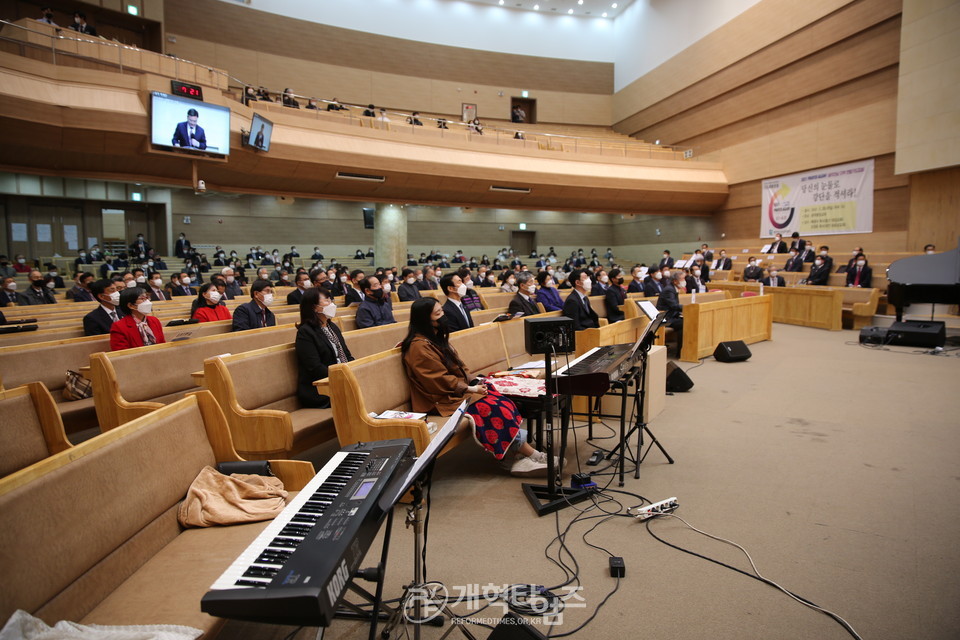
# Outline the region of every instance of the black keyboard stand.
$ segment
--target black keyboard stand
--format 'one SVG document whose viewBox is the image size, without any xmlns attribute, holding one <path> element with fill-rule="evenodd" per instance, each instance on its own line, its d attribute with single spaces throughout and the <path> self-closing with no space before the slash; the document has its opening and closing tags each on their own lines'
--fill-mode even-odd
<svg viewBox="0 0 960 640">
<path fill-rule="evenodd" d="M 637 456 L 634 472 L 634 478 L 639 480 L 640 465 L 655 444 L 667 459 L 669 464 L 674 464 L 674 460 L 652 432 L 644 421 L 645 397 L 645 384 L 649 344 L 644 344 L 639 350 L 639 366 L 634 366 L 619 380 L 612 385 L 621 399 L 620 443 L 606 455 L 607 460 L 619 454 L 618 466 L 619 486 L 624 487 L 625 465 L 629 439 L 635 431 L 637 435 Z M 627 430 L 627 396 L 633 396 L 634 424 Z M 652 440 L 645 453 L 643 451 L 643 435 L 645 431 Z M 629 389 L 632 384 L 636 387 L 632 395 Z"/>
</svg>

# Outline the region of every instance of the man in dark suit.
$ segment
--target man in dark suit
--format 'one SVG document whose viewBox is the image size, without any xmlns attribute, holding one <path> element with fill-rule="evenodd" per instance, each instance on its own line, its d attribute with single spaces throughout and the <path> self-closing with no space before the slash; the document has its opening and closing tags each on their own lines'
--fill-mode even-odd
<svg viewBox="0 0 960 640">
<path fill-rule="evenodd" d="M 374 275 L 361 280 L 364 297 L 357 309 L 355 319 L 357 329 L 394 324 L 397 322 L 392 313 L 392 307 L 388 300 L 379 278 Z"/>
<path fill-rule="evenodd" d="M 151 301 L 156 302 L 170 300 L 172 296 L 164 289 L 162 277 L 157 273 L 151 276 L 146 285 Z"/>
<path fill-rule="evenodd" d="M 823 260 L 829 271 L 833 271 L 834 262 L 832 257 L 829 256 L 829 247 L 825 245 L 820 247 L 819 255 Z"/>
<path fill-rule="evenodd" d="M 45 280 L 39 271 L 34 270 L 29 273 L 30 286 L 23 292 L 18 295 L 18 306 L 38 305 L 55 304 L 56 302 L 52 289 L 46 286 Z"/>
<path fill-rule="evenodd" d="M 74 22 L 68 27 L 80 33 L 92 36 L 97 36 L 97 30 L 91 25 L 87 23 L 85 13 L 81 11 L 76 11 L 74 14 Z"/>
<path fill-rule="evenodd" d="M 181 258 L 185 258 L 187 254 L 189 249 L 191 248 L 191 244 L 189 240 L 187 240 L 184 233 L 180 233 L 175 245 L 175 256 Z"/>
<path fill-rule="evenodd" d="M 811 285 L 824 286 L 828 284 L 830 274 L 830 270 L 822 258 L 818 256 L 814 261 L 807 279 L 807 284 Z"/>
<path fill-rule="evenodd" d="M 787 244 L 782 240 L 782 236 L 779 232 L 775 236 L 774 240 L 771 244 L 768 253 L 786 253 L 788 250 Z"/>
<path fill-rule="evenodd" d="M 521 272 L 517 277 L 518 292 L 511 300 L 508 306 L 508 314 L 515 315 L 520 313 L 524 316 L 530 316 L 539 314 L 540 312 L 533 298 L 536 290 L 536 286 L 532 276 L 529 272 Z"/>
<path fill-rule="evenodd" d="M 130 245 L 130 252 L 134 258 L 145 257 L 151 251 L 151 247 L 145 240 L 143 234 L 138 234 L 136 241 Z"/>
<path fill-rule="evenodd" d="M 852 252 L 852 256 L 845 265 L 841 265 L 836 271 L 836 273 L 845 273 L 854 267 L 857 260 L 858 254 L 863 254 L 863 251 L 862 247 L 855 247 Z"/>
<path fill-rule="evenodd" d="M 84 335 L 88 336 L 109 334 L 113 323 L 120 319 L 121 314 L 117 307 L 119 303 L 120 293 L 116 284 L 112 280 L 103 279 L 93 283 L 90 287 L 91 292 L 100 305 L 95 309 L 84 316 L 83 321 Z"/>
<path fill-rule="evenodd" d="M 781 276 L 779 276 L 776 268 L 772 268 L 768 270 L 768 276 L 761 280 L 761 284 L 766 287 L 771 286 L 778 287 L 782 287 L 786 286 L 785 279 Z"/>
<path fill-rule="evenodd" d="M 308 273 L 306 272 L 300 272 L 296 274 L 296 289 L 287 295 L 286 302 L 289 305 L 299 305 L 307 289 L 313 286 Z"/>
<path fill-rule="evenodd" d="M 271 282 L 264 280 L 256 280 L 250 287 L 251 302 L 240 305 L 234 310 L 232 327 L 234 332 L 270 326 L 276 326 L 276 316 L 267 308 L 273 303 L 273 288 Z"/>
<path fill-rule="evenodd" d="M 641 276 L 642 268 L 638 265 L 633 267 L 631 271 L 632 279 L 628 286 L 627 291 L 629 293 L 643 293 L 644 285 L 643 277 Z"/>
<path fill-rule="evenodd" d="M 111 272 L 118 270 L 118 265 L 114 265 L 114 257 L 111 255 L 107 255 L 105 258 L 105 262 L 101 265 L 99 270 L 101 278 L 107 278 Z"/>
<path fill-rule="evenodd" d="M 187 113 L 187 120 L 177 124 L 172 140 L 173 147 L 185 147 L 194 148 L 202 150 L 206 149 L 207 143 L 204 130 L 197 123 L 199 115 L 196 109 L 190 108 Z"/>
<path fill-rule="evenodd" d="M 401 302 L 413 301 L 422 298 L 420 290 L 417 286 L 417 281 L 415 271 L 409 268 L 405 268 L 401 273 L 401 279 L 402 281 L 397 290 Z"/>
<path fill-rule="evenodd" d="M 806 247 L 807 244 L 805 240 L 801 239 L 799 232 L 793 232 L 791 236 L 792 240 L 790 245 L 790 249 L 796 249 L 798 253 L 802 253 Z"/>
<path fill-rule="evenodd" d="M 705 293 L 707 290 L 707 279 L 705 282 L 702 270 L 695 265 L 690 269 L 690 275 L 686 276 L 685 283 L 687 292 L 694 293 Z"/>
<path fill-rule="evenodd" d="M 804 248 L 799 250 L 800 251 L 799 256 L 802 262 L 806 263 L 813 262 L 815 258 L 815 252 L 814 247 L 811 243 L 807 243 Z"/>
<path fill-rule="evenodd" d="M 74 271 L 84 271 L 84 265 L 88 265 L 93 263 L 94 261 L 86 251 L 80 250 L 78 257 L 74 261 Z"/>
<path fill-rule="evenodd" d="M 689 266 L 692 275 L 694 270 L 698 270 L 701 273 L 697 274 L 702 283 L 706 284 L 710 282 L 710 261 L 706 260 L 702 255 L 694 256 L 693 262 Z"/>
<path fill-rule="evenodd" d="M 461 277 L 455 273 L 445 274 L 441 279 L 440 285 L 447 299 L 443 306 L 444 315 L 448 329 L 452 333 L 476 326 L 469 311 L 462 303 L 462 298 L 467 292 L 467 287 L 463 282 Z"/>
<path fill-rule="evenodd" d="M 346 289 L 345 296 L 347 305 L 354 304 L 360 304 L 363 300 L 362 284 L 366 277 L 362 270 L 355 270 L 350 273 L 350 280 Z"/>
<path fill-rule="evenodd" d="M 717 270 L 732 270 L 732 261 L 726 254 L 725 250 L 721 250 L 719 254 L 719 258 L 717 259 L 717 263 L 714 269 Z"/>
<path fill-rule="evenodd" d="M 748 261 L 748 265 L 744 270 L 742 275 L 743 281 L 752 281 L 756 282 L 760 280 L 762 276 L 763 270 L 758 264 L 755 258 L 751 256 Z"/>
<path fill-rule="evenodd" d="M 846 283 L 847 287 L 868 288 L 872 287 L 872 271 L 871 267 L 867 265 L 867 261 L 863 253 L 859 253 L 855 258 L 855 265 L 847 271 L 846 278 Z"/>
<path fill-rule="evenodd" d="M 599 316 L 591 307 L 588 295 L 592 288 L 589 272 L 581 269 L 574 269 L 568 279 L 573 285 L 573 290 L 567 297 L 563 304 L 562 314 L 573 321 L 574 329 L 576 331 L 588 328 L 599 328 Z"/>
<path fill-rule="evenodd" d="M 653 271 L 652 271 L 644 282 L 644 288 L 643 292 L 646 297 L 655 297 L 660 295 L 667 278 L 664 277 L 664 273 L 669 274 L 669 269 L 658 269 Z"/>
<path fill-rule="evenodd" d="M 17 305 L 19 300 L 16 290 L 16 283 L 13 277 L 6 277 L 2 279 L 2 291 L 0 291 L 0 306 Z"/>
<path fill-rule="evenodd" d="M 803 270 L 803 260 L 800 258 L 796 249 L 790 249 L 790 255 L 785 264 L 784 271 L 789 272 L 799 272 Z"/>
<path fill-rule="evenodd" d="M 667 312 L 663 323 L 676 331 L 677 341 L 676 357 L 679 357 L 682 346 L 682 335 L 683 329 L 682 306 L 679 301 L 679 294 L 685 292 L 685 277 L 682 271 L 678 270 L 671 273 L 670 281 L 664 286 L 657 302 L 657 309 Z"/>
<path fill-rule="evenodd" d="M 180 274 L 174 274 L 172 277 L 171 295 L 175 297 L 180 296 L 192 296 L 197 295 L 195 291 L 190 285 L 191 279 L 189 274 L 185 272 L 181 272 Z"/>
<path fill-rule="evenodd" d="M 609 272 L 610 284 L 605 293 L 605 306 L 607 313 L 607 319 L 609 323 L 619 322 L 624 319 L 625 315 L 621 308 L 625 300 L 625 293 L 622 286 L 623 282 L 622 273 L 620 269 L 614 268 Z"/>
<path fill-rule="evenodd" d="M 674 266 L 675 260 L 672 258 L 669 250 L 663 250 L 663 256 L 658 266 L 662 269 L 664 267 L 672 268 Z"/>
</svg>

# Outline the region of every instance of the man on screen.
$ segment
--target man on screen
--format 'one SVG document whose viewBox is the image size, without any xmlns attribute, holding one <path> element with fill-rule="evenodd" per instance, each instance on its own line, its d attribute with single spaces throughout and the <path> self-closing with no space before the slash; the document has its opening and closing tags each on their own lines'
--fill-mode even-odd
<svg viewBox="0 0 960 640">
<path fill-rule="evenodd" d="M 199 115 L 196 109 L 190 108 L 187 113 L 187 121 L 178 123 L 175 130 L 172 141 L 173 146 L 178 147 L 189 147 L 204 150 L 207 146 L 204 129 L 197 124 Z"/>
<path fill-rule="evenodd" d="M 254 146 L 263 150 L 264 146 L 264 133 L 265 125 L 261 124 L 259 131 L 256 135 L 255 138 Z"/>
</svg>

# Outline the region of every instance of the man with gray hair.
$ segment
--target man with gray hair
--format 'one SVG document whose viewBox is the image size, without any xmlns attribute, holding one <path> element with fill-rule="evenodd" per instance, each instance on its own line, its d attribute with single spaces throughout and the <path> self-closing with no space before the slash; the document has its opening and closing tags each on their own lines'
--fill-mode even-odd
<svg viewBox="0 0 960 640">
<path fill-rule="evenodd" d="M 508 308 L 508 313 L 515 316 L 519 314 L 523 316 L 528 316 L 535 315 L 540 313 L 539 308 L 534 300 L 534 295 L 536 291 L 536 285 L 532 274 L 527 271 L 521 271 L 516 277 L 518 292 L 510 302 Z"/>
<path fill-rule="evenodd" d="M 242 295 L 242 290 L 239 284 L 236 280 L 234 269 L 230 267 L 225 267 L 220 271 L 226 283 L 225 294 L 227 300 L 232 300 Z"/>
<path fill-rule="evenodd" d="M 677 338 L 677 344 L 676 357 L 679 358 L 682 347 L 682 334 L 683 328 L 682 307 L 678 295 L 685 292 L 685 275 L 681 269 L 676 269 L 672 271 L 668 284 L 664 284 L 657 300 L 657 309 L 667 312 L 663 323 L 675 331 Z"/>
</svg>

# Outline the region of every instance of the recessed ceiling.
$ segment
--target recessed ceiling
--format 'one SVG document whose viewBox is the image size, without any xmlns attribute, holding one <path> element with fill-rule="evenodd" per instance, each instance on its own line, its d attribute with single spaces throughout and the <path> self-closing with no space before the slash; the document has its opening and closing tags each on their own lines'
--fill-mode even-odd
<svg viewBox="0 0 960 640">
<path fill-rule="evenodd" d="M 612 0 L 463 0 L 471 3 L 499 6 L 509 9 L 543 13 L 549 15 L 570 15 L 582 18 L 605 18 L 612 19 L 617 17 L 635 0 L 623 0 L 616 2 Z"/>
</svg>

